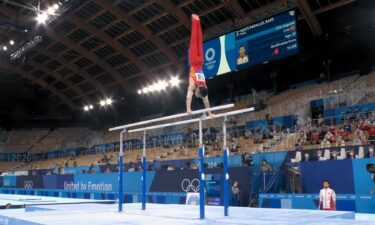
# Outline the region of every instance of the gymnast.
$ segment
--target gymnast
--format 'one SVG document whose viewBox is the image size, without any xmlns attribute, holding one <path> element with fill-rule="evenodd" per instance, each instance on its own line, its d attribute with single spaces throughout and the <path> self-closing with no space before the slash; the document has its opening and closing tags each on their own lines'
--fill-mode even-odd
<svg viewBox="0 0 375 225">
<path fill-rule="evenodd" d="M 190 45 L 189 52 L 189 59 L 190 67 L 189 84 L 187 93 L 186 102 L 187 113 L 191 114 L 192 113 L 191 109 L 191 105 L 193 93 L 195 90 L 195 96 L 198 98 L 202 98 L 205 108 L 209 109 L 210 107 L 208 96 L 208 91 L 205 79 L 205 76 L 203 72 L 203 54 L 202 33 L 201 26 L 199 16 L 193 13 L 192 18 L 192 24 Z M 214 115 L 208 110 L 208 115 L 210 116 Z"/>
</svg>

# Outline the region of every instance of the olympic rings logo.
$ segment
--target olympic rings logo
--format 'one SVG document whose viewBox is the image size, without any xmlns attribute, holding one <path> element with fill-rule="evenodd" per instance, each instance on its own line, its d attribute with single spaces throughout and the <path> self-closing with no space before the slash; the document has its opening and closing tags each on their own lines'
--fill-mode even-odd
<svg viewBox="0 0 375 225">
<path fill-rule="evenodd" d="M 199 190 L 200 181 L 197 179 L 190 180 L 188 179 L 183 179 L 181 183 L 181 187 L 184 192 L 198 192 Z"/>
<path fill-rule="evenodd" d="M 33 187 L 33 181 L 24 181 L 24 188 L 27 189 L 32 189 Z"/>
<path fill-rule="evenodd" d="M 210 48 L 208 49 L 207 49 L 205 53 L 205 57 L 206 61 L 212 61 L 215 57 L 216 53 L 214 48 Z"/>
</svg>

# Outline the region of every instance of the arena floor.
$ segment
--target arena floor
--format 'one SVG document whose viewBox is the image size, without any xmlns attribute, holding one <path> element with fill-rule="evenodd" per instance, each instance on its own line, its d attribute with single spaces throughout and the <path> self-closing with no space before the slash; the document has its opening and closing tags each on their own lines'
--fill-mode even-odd
<svg viewBox="0 0 375 225">
<path fill-rule="evenodd" d="M 74 203 L 67 199 L 55 198 L 59 201 L 63 204 L 52 204 L 46 203 L 45 205 L 33 204 L 26 205 L 26 209 L 0 210 L 0 224 L 24 224 L 28 225 L 43 224 L 91 224 L 95 225 L 122 224 L 127 224 L 138 225 L 142 224 L 165 225 L 180 224 L 178 225 L 193 224 L 223 224 L 230 225 L 234 224 L 275 225 L 296 225 L 298 224 L 311 225 L 317 224 L 322 225 L 341 225 L 353 224 L 364 225 L 375 224 L 375 216 L 367 214 L 356 214 L 352 212 L 332 212 L 308 210 L 276 209 L 242 208 L 230 207 L 230 217 L 223 217 L 223 207 L 206 206 L 206 220 L 199 220 L 199 211 L 198 206 L 147 204 L 147 211 L 140 210 L 141 204 L 124 204 L 124 212 L 121 213 L 117 212 L 117 204 L 111 204 L 88 203 L 85 199 L 81 203 L 75 202 L 81 200 L 76 198 Z M 14 196 L 19 199 L 27 199 L 23 196 Z M 46 197 L 38 197 L 43 200 Z"/>
</svg>

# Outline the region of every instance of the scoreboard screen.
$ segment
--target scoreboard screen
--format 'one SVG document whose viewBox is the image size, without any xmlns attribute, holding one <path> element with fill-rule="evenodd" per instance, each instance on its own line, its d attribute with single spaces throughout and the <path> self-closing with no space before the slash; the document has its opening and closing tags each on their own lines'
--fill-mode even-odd
<svg viewBox="0 0 375 225">
<path fill-rule="evenodd" d="M 232 32 L 227 34 L 211 40 L 204 43 L 203 45 L 204 59 L 203 72 L 206 79 L 208 79 L 218 75 L 227 73 L 236 70 L 236 64 L 234 60 L 236 56 L 235 45 L 235 36 L 234 32 Z"/>
<path fill-rule="evenodd" d="M 265 63 L 293 55 L 299 53 L 296 26 L 296 20 L 295 11 L 292 10 L 258 22 L 240 29 L 205 42 L 203 43 L 204 60 L 203 71 L 207 80 L 216 76 L 245 68 L 259 64 Z"/>
<path fill-rule="evenodd" d="M 243 28 L 235 32 L 236 54 L 236 64 L 238 69 L 258 64 L 264 63 L 289 56 L 298 53 L 298 46 L 295 14 L 294 10 L 280 15 L 266 19 L 257 23 Z"/>
</svg>

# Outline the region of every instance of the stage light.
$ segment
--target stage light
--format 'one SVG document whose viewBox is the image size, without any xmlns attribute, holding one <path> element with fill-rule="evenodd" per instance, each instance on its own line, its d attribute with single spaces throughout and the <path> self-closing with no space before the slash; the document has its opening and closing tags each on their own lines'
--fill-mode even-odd
<svg viewBox="0 0 375 225">
<path fill-rule="evenodd" d="M 21 46 L 12 52 L 11 51 L 10 58 L 12 60 L 14 60 L 19 58 L 25 54 L 28 51 L 34 47 L 41 42 L 42 42 L 42 36 L 39 35 L 34 37 L 29 41 L 27 42 L 22 44 L 22 46 Z"/>
<path fill-rule="evenodd" d="M 151 92 L 157 91 L 157 84 L 152 84 L 154 85 L 150 85 L 148 88 L 148 91 Z"/>
<path fill-rule="evenodd" d="M 37 23 L 43 24 L 45 23 L 48 18 L 48 17 L 47 13 L 42 13 L 38 14 L 36 20 L 39 22 Z"/>
<path fill-rule="evenodd" d="M 16 43 L 12 40 L 11 39 L 9 43 L 11 44 L 9 45 L 14 45 Z"/>
<path fill-rule="evenodd" d="M 138 90 L 138 94 L 141 95 L 142 94 L 142 90 Z"/>
<path fill-rule="evenodd" d="M 53 7 L 55 10 L 58 10 L 59 6 L 59 4 L 54 4 Z"/>
<path fill-rule="evenodd" d="M 24 32 L 27 33 L 28 31 L 28 29 L 25 29 Z"/>
<path fill-rule="evenodd" d="M 3 50 L 6 51 L 7 51 L 7 46 L 3 46 Z"/>
<path fill-rule="evenodd" d="M 106 105 L 106 101 L 105 100 L 101 100 L 100 102 L 100 106 L 105 106 Z"/>
<path fill-rule="evenodd" d="M 161 85 L 162 90 L 165 90 L 168 86 L 168 82 L 164 81 L 163 82 L 162 80 Z"/>
<path fill-rule="evenodd" d="M 149 88 L 148 87 L 144 87 L 146 88 L 143 88 L 143 93 L 146 94 L 149 92 Z"/>
<path fill-rule="evenodd" d="M 112 99 L 108 98 L 107 100 L 106 98 L 106 103 L 107 105 L 111 105 L 112 103 Z"/>
<path fill-rule="evenodd" d="M 47 12 L 49 15 L 53 15 L 55 13 L 55 9 L 53 7 L 49 7 L 47 10 Z"/>
<path fill-rule="evenodd" d="M 89 105 L 89 109 L 92 110 L 94 108 L 93 105 Z"/>
<path fill-rule="evenodd" d="M 180 81 L 178 77 L 172 77 L 169 82 L 172 87 L 177 86 L 179 85 Z"/>
<path fill-rule="evenodd" d="M 165 90 L 167 86 L 167 82 L 163 81 L 159 81 L 156 85 L 156 90 L 159 91 Z"/>
<path fill-rule="evenodd" d="M 84 111 L 89 111 L 89 106 L 84 106 Z"/>
</svg>

